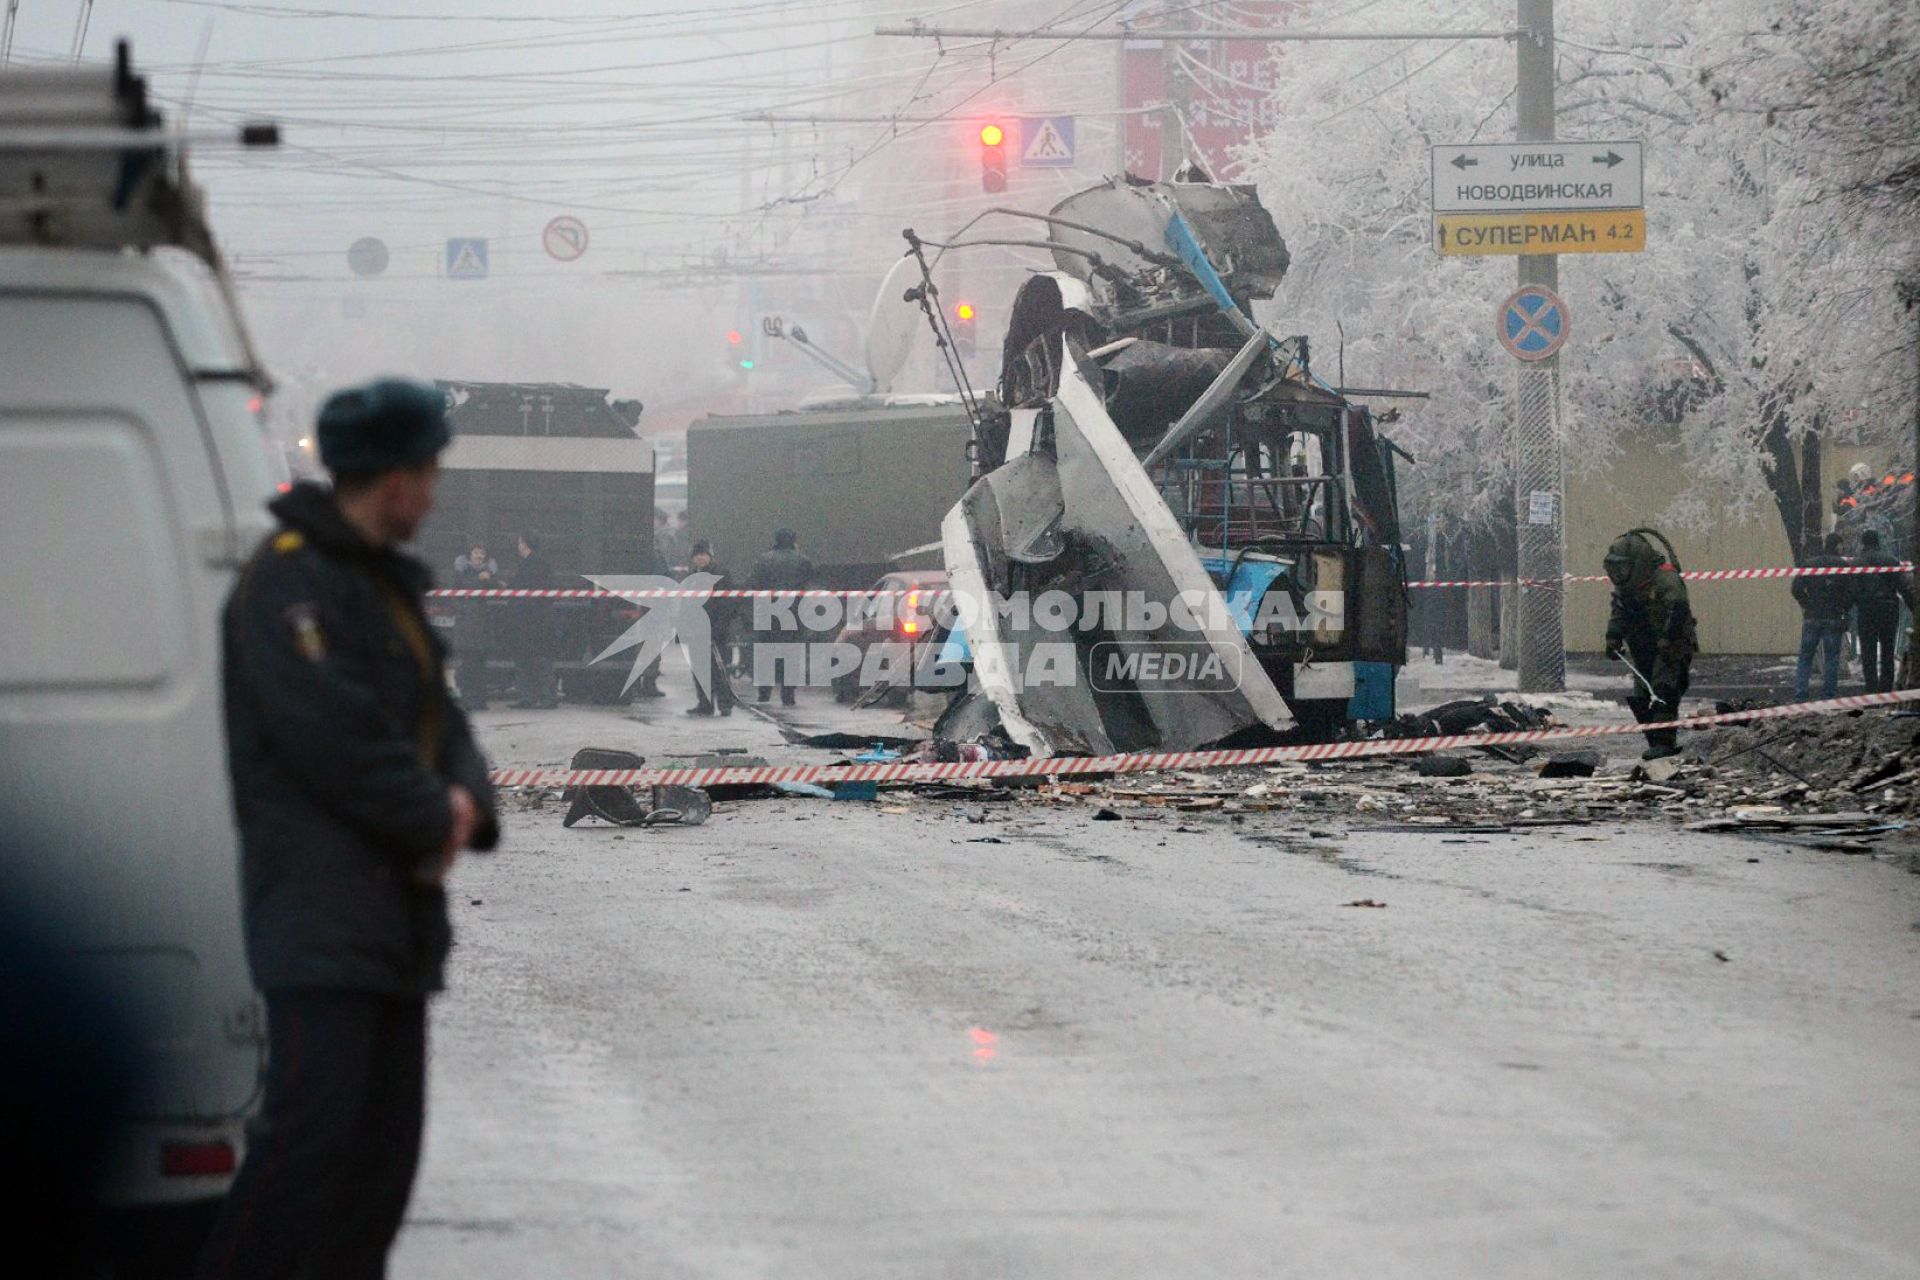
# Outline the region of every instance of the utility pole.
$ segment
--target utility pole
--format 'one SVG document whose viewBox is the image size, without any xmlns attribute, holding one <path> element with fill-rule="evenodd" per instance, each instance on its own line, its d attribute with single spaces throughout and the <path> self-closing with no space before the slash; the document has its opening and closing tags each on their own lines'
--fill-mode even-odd
<svg viewBox="0 0 1920 1280">
<path fill-rule="evenodd" d="M 1162 90 L 1165 100 L 1160 110 L 1161 134 L 1158 179 L 1163 182 L 1171 182 L 1185 161 L 1188 149 L 1186 132 L 1191 100 L 1191 86 L 1181 56 L 1186 46 L 1178 40 L 1170 38 L 1162 42 Z"/>
<path fill-rule="evenodd" d="M 1899 282 L 1897 294 L 1916 323 L 1915 338 L 1914 429 L 1913 450 L 1906 469 L 1910 473 L 1920 469 L 1920 276 Z M 1920 609 L 1913 613 L 1898 682 L 1900 688 L 1920 688 Z M 1913 490 L 1914 512 L 1905 558 L 1915 566 L 1911 579 L 1914 589 L 1914 599 L 1920 602 L 1920 487 Z"/>
<path fill-rule="evenodd" d="M 1514 442 L 1516 536 L 1518 579 L 1517 637 L 1518 683 L 1522 692 L 1558 692 L 1565 688 L 1564 602 L 1564 469 L 1560 436 L 1560 387 L 1558 355 L 1517 365 Z M 1555 138 L 1555 54 L 1553 0 L 1517 0 L 1516 142 L 1550 141 Z M 1517 261 L 1517 286 L 1538 285 L 1558 290 L 1557 255 L 1521 255 Z"/>
</svg>

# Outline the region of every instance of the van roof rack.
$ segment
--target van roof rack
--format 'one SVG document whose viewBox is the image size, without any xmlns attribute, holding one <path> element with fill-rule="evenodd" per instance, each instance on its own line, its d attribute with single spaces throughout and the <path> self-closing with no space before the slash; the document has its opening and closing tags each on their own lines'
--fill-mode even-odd
<svg viewBox="0 0 1920 1280">
<path fill-rule="evenodd" d="M 121 40 L 112 66 L 10 67 L 0 74 L 0 245 L 114 249 L 174 246 L 187 249 L 220 272 L 219 255 L 204 215 L 204 199 L 186 171 L 186 143 L 255 147 L 278 145 L 278 130 L 273 125 L 247 125 L 238 130 L 195 136 L 165 129 L 161 116 L 149 105 L 146 80 L 132 73 L 129 45 Z"/>
<path fill-rule="evenodd" d="M 269 384 L 235 305 L 231 280 L 205 215 L 203 194 L 187 175 L 187 145 L 277 147 L 279 130 L 273 124 L 249 124 L 237 129 L 190 134 L 168 128 L 149 102 L 145 78 L 133 74 L 129 44 L 121 39 L 112 65 L 0 68 L 0 246 L 114 250 L 178 247 L 206 263 L 232 315 L 251 375 L 263 388 Z"/>
</svg>

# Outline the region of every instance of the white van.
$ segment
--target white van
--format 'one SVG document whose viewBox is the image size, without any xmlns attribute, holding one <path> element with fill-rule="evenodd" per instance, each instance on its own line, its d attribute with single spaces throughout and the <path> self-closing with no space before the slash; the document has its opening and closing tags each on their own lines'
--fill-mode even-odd
<svg viewBox="0 0 1920 1280">
<path fill-rule="evenodd" d="M 219 612 L 237 569 L 269 525 L 263 506 L 280 482 L 258 413 L 265 382 L 242 334 L 177 139 L 162 134 L 122 50 L 116 68 L 6 69 L 0 77 L 0 815 L 51 834 L 32 867 L 5 867 L 9 884 L 36 883 L 74 907 L 64 936 L 87 969 L 136 1012 L 139 1095 L 119 1142 L 107 1195 L 115 1204 L 188 1206 L 218 1199 L 232 1179 L 262 1078 L 265 1027 L 243 955 L 237 848 L 222 737 Z"/>
</svg>

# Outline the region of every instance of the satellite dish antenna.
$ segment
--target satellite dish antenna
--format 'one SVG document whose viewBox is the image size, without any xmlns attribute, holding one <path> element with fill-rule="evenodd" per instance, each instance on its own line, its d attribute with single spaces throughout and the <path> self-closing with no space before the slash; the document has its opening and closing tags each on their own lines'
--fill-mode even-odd
<svg viewBox="0 0 1920 1280">
<path fill-rule="evenodd" d="M 888 393 L 910 355 L 914 337 L 924 322 L 918 303 L 906 301 L 905 294 L 919 283 L 919 266 L 911 256 L 903 256 L 891 268 L 880 285 L 870 316 L 866 346 L 867 366 L 876 394 Z"/>
</svg>

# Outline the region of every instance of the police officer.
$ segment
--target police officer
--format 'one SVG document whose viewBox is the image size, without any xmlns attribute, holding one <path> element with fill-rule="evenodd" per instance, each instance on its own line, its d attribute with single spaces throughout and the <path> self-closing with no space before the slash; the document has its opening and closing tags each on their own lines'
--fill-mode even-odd
<svg viewBox="0 0 1920 1280">
<path fill-rule="evenodd" d="M 552 709 L 558 707 L 555 667 L 556 633 L 563 616 L 552 599 L 528 599 L 515 602 L 519 606 L 516 624 L 516 709 Z M 557 589 L 560 581 L 542 547 L 539 535 L 529 532 L 519 535 L 516 545 L 517 562 L 511 580 L 512 589 L 543 591 Z"/>
<path fill-rule="evenodd" d="M 1610 546 L 1603 563 L 1613 588 L 1605 651 L 1610 659 L 1628 658 L 1637 670 L 1635 694 L 1626 700 L 1638 723 L 1651 725 L 1674 720 L 1690 679 L 1690 663 L 1698 648 L 1697 627 L 1671 545 L 1653 529 L 1634 529 L 1620 536 Z M 1644 732 L 1649 745 L 1642 759 L 1655 759 L 1678 754 L 1676 729 L 1651 727 Z M 1664 557 L 1648 538 L 1658 538 L 1667 553 Z"/>
<path fill-rule="evenodd" d="M 792 528 L 781 528 L 775 532 L 773 548 L 760 556 L 751 571 L 748 584 L 751 589 L 767 591 L 800 591 L 810 586 L 814 575 L 813 563 L 797 549 L 798 535 Z M 790 682 L 791 670 L 783 664 L 779 672 L 762 672 L 755 665 L 756 681 L 772 674 L 779 680 L 782 705 L 795 706 L 795 688 Z M 756 629 L 752 638 L 756 644 L 763 640 L 773 643 L 798 641 L 798 636 L 769 627 L 765 630 Z M 757 684 L 758 702 L 765 703 L 770 700 L 772 688 L 770 684 Z M 763 616 L 771 617 L 773 611 L 768 609 Z M 750 665 L 758 661 L 757 657 L 750 660 Z"/>
<path fill-rule="evenodd" d="M 427 999 L 440 988 L 450 936 L 443 884 L 460 850 L 493 848 L 499 833 L 486 767 L 463 714 L 447 695 L 442 651 L 422 612 L 427 569 L 396 548 L 412 536 L 432 505 L 438 454 L 450 438 L 441 395 L 428 385 L 390 379 L 336 394 L 321 409 L 317 433 L 321 459 L 335 479 L 331 490 L 303 481 L 270 505 L 280 527 L 259 548 L 230 595 L 223 618 L 224 689 L 232 787 L 241 838 L 245 933 L 252 976 L 266 1000 L 270 1048 L 262 1119 L 200 1261 L 200 1280 L 248 1277 L 379 1277 L 409 1199 L 423 1122 Z"/>
<path fill-rule="evenodd" d="M 710 640 L 702 654 L 694 644 L 687 647 L 687 655 L 695 673 L 696 704 L 684 712 L 690 716 L 731 715 L 737 700 L 732 688 L 726 656 L 733 638 L 736 603 L 730 598 L 712 596 L 701 605 L 709 624 Z M 693 543 L 688 570 L 690 574 L 713 575 L 712 590 L 719 591 L 731 589 L 732 584 L 725 570 L 716 563 L 709 541 L 699 540 Z"/>
</svg>

